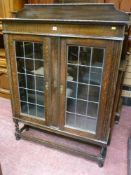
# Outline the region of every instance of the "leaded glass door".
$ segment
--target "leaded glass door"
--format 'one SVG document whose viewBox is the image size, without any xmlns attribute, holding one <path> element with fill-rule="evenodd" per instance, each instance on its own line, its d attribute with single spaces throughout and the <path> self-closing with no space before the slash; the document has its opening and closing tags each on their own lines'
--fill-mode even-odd
<svg viewBox="0 0 131 175">
<path fill-rule="evenodd" d="M 61 43 L 62 43 L 61 58 L 61 62 L 66 64 L 65 70 L 62 65 L 61 74 L 61 87 L 65 87 L 63 93 L 61 91 L 61 109 L 63 105 L 64 110 L 61 114 L 61 123 L 62 123 L 61 127 L 65 130 L 72 132 L 75 131 L 79 131 L 82 133 L 86 132 L 95 135 L 97 134 L 97 129 L 103 129 L 98 126 L 102 119 L 104 112 L 104 107 L 102 110 L 102 105 L 104 106 L 106 102 L 106 96 L 104 100 L 102 99 L 105 93 L 106 92 L 102 90 L 107 88 L 107 84 L 103 83 L 109 75 L 108 69 L 111 65 L 109 60 L 108 65 L 106 63 L 108 59 L 110 50 L 107 45 L 111 43 L 107 41 L 103 41 L 84 39 L 63 39 Z M 107 74 L 102 73 L 107 69 Z M 62 55 L 63 51 L 65 54 L 64 56 Z M 101 114 L 99 113 L 101 109 Z"/>
<path fill-rule="evenodd" d="M 11 59 L 12 64 L 11 65 L 13 70 L 14 70 L 13 78 L 14 84 L 13 82 L 14 88 L 13 87 L 14 93 L 15 97 L 16 95 L 15 110 L 17 114 L 18 112 L 20 116 L 26 116 L 27 120 L 31 121 L 32 119 L 35 121 L 39 120 L 44 121 L 40 123 L 44 123 L 46 121 L 48 110 L 48 105 L 47 101 L 48 95 L 48 66 L 47 68 L 48 60 L 48 53 L 46 50 L 48 49 L 47 40 L 42 38 L 33 37 L 26 37 L 25 39 L 21 39 L 21 38 L 17 36 L 18 37 L 13 37 L 12 41 L 13 51 L 13 56 Z"/>
</svg>

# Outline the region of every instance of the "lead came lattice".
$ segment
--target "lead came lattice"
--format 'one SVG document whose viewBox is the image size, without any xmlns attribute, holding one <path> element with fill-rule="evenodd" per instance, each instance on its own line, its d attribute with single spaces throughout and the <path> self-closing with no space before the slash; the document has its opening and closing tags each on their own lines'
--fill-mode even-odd
<svg viewBox="0 0 131 175">
<path fill-rule="evenodd" d="M 17 68 L 19 89 L 19 93 L 20 101 L 21 112 L 35 117 L 44 118 L 45 105 L 44 104 L 44 65 L 43 52 L 43 48 L 42 50 L 43 45 L 41 42 L 37 42 L 19 41 L 15 41 L 15 55 L 17 64 Z"/>
<path fill-rule="evenodd" d="M 99 100 L 101 88 L 102 74 L 103 70 L 103 66 L 104 54 L 105 50 L 102 48 L 96 48 L 92 47 L 82 46 L 69 45 L 67 48 L 67 61 L 68 59 L 67 66 L 67 78 L 66 99 L 66 114 L 65 112 L 66 118 L 65 125 L 69 127 L 72 127 L 80 130 L 84 130 L 95 133 L 98 114 L 99 104 Z"/>
</svg>

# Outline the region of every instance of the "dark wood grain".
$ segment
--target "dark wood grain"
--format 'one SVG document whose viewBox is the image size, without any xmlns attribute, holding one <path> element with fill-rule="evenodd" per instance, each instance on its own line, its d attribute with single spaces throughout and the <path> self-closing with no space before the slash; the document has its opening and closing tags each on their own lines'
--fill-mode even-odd
<svg viewBox="0 0 131 175">
<path fill-rule="evenodd" d="M 95 4 L 88 4 L 86 5 L 81 3 L 80 5 L 76 5 L 70 4 L 71 5 L 62 4 L 64 5 L 59 4 L 55 5 L 25 5 L 25 8 L 17 13 L 16 16 L 16 17 L 26 19 L 39 19 L 42 21 L 46 20 L 49 21 L 61 21 L 81 22 L 95 22 L 114 23 L 112 22 L 119 23 L 128 23 L 129 18 L 128 15 L 124 14 L 123 12 L 117 11 L 115 9 L 113 5 L 114 4 L 103 4 L 99 5 Z"/>
<path fill-rule="evenodd" d="M 62 3 L 104 3 L 104 0 L 57 0 L 57 2 Z"/>
<path fill-rule="evenodd" d="M 59 38 L 53 37 L 50 39 L 51 49 L 50 48 L 51 56 L 51 70 L 50 68 L 51 73 L 51 77 L 52 77 L 51 81 L 52 97 L 51 95 L 52 107 L 52 111 L 51 122 L 50 124 L 55 127 L 59 127 L 59 97 L 58 99 L 59 95 L 59 78 L 60 74 L 59 70 L 60 64 L 59 66 L 60 58 L 59 52 L 60 46 L 60 42 Z"/>
<path fill-rule="evenodd" d="M 122 12 L 116 11 L 113 5 L 95 4 L 85 5 L 61 5 L 26 5 L 25 8 L 16 14 L 16 18 L 3 20 L 3 33 L 4 31 L 6 49 L 9 73 L 12 101 L 13 117 L 16 122 L 16 129 L 20 129 L 18 123 L 22 122 L 26 125 L 69 137 L 74 138 L 98 145 L 107 145 L 112 126 L 112 118 L 114 121 L 114 115 L 116 108 L 115 97 L 119 95 L 116 94 L 118 79 L 119 66 L 121 62 L 121 57 L 123 45 L 123 41 L 125 37 L 126 28 L 128 21 L 128 15 Z M 99 101 L 99 106 L 96 131 L 85 130 L 78 127 L 69 127 L 65 125 L 66 97 L 67 57 L 67 45 L 87 46 L 90 47 L 100 48 L 104 49 L 104 59 L 101 89 Z M 45 87 L 45 119 L 38 118 L 40 117 L 23 114 L 20 109 L 20 101 L 17 78 L 17 69 L 14 50 L 14 40 L 37 42 L 42 42 L 43 44 L 44 71 Z"/>
<path fill-rule="evenodd" d="M 54 0 L 28 0 L 29 5 L 30 3 L 33 4 L 43 4 L 54 3 L 56 1 Z"/>
<path fill-rule="evenodd" d="M 127 0 L 28 0 L 28 3 L 35 4 L 39 4 L 54 3 L 113 3 L 117 9 L 127 12 L 131 12 L 131 1 Z"/>
</svg>

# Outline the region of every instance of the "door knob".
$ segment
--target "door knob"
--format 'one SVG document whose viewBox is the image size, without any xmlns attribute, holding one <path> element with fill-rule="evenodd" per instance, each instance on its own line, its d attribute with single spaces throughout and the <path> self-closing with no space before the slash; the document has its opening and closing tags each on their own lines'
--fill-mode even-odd
<svg viewBox="0 0 131 175">
<path fill-rule="evenodd" d="M 57 81 L 55 79 L 53 83 L 54 84 L 54 88 L 57 88 Z"/>
</svg>

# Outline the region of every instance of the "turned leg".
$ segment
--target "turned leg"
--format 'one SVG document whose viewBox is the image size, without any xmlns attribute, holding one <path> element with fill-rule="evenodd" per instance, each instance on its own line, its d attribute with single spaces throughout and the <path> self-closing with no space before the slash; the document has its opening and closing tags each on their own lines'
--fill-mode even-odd
<svg viewBox="0 0 131 175">
<path fill-rule="evenodd" d="M 25 131 L 29 131 L 29 126 L 28 125 L 24 125 L 20 130 L 20 134 L 21 133 L 25 130 Z"/>
<path fill-rule="evenodd" d="M 99 167 L 103 167 L 104 162 L 106 155 L 107 148 L 104 144 L 101 149 L 100 153 L 98 157 L 98 165 Z"/>
<path fill-rule="evenodd" d="M 117 112 L 115 115 L 115 123 L 118 124 L 120 120 L 120 113 Z"/>
<path fill-rule="evenodd" d="M 110 145 L 111 141 L 111 137 L 112 135 L 111 134 L 113 133 L 110 133 L 109 138 L 107 144 L 108 145 Z"/>
<path fill-rule="evenodd" d="M 21 136 L 21 133 L 19 127 L 18 120 L 14 119 L 15 127 L 15 134 L 16 140 L 20 140 Z"/>
<path fill-rule="evenodd" d="M 29 131 L 29 126 L 27 125 L 25 125 L 25 130 L 28 131 Z"/>
</svg>

